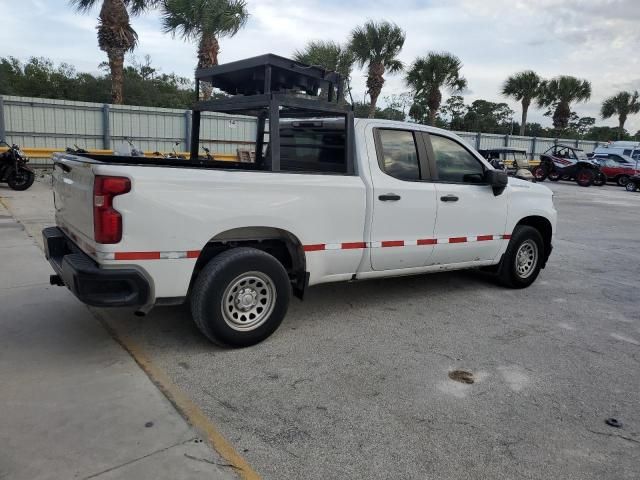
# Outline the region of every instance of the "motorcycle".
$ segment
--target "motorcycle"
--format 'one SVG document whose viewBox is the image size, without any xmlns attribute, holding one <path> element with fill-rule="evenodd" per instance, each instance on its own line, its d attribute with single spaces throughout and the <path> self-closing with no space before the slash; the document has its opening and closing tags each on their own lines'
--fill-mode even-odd
<svg viewBox="0 0 640 480">
<path fill-rule="evenodd" d="M 28 159 L 25 154 L 21 151 L 19 146 L 15 145 L 10 145 L 4 141 L 0 141 L 0 145 L 6 145 L 8 150 L 0 154 L 0 182 L 6 182 L 12 190 L 21 191 L 27 190 L 34 182 L 35 178 L 35 173 L 33 169 L 27 166 Z"/>
</svg>

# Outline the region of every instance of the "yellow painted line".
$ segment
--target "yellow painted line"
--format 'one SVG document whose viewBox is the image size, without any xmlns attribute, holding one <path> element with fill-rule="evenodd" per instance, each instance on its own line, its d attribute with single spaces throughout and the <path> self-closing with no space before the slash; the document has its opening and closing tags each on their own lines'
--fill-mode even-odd
<svg viewBox="0 0 640 480">
<path fill-rule="evenodd" d="M 260 476 L 223 436 L 199 407 L 173 383 L 166 373 L 155 365 L 140 346 L 128 337 L 121 335 L 111 327 L 99 311 L 90 307 L 89 309 L 116 341 L 127 351 L 153 382 L 163 393 L 189 423 L 206 437 L 209 443 L 221 457 L 229 463 L 243 480 L 261 480 Z"/>
</svg>

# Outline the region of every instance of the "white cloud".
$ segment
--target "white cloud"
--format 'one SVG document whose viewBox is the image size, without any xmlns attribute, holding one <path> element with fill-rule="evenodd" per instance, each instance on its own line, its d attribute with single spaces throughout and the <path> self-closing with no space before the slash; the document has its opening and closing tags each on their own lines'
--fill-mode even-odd
<svg viewBox="0 0 640 480">
<path fill-rule="evenodd" d="M 368 0 L 248 0 L 251 18 L 246 27 L 234 38 L 221 40 L 221 61 L 230 61 L 269 52 L 287 56 L 311 39 L 332 39 L 345 42 L 352 28 L 368 19 L 386 19 L 395 22 L 407 31 L 407 40 L 400 59 L 407 64 L 431 50 L 449 51 L 460 57 L 464 64 L 463 73 L 469 82 L 468 103 L 478 98 L 504 102 L 497 92 L 508 74 L 532 68 L 545 77 L 567 74 L 589 79 L 594 87 L 591 102 L 573 107 L 580 115 L 597 117 L 601 101 L 621 89 L 640 88 L 640 62 L 637 51 L 640 40 L 640 1 L 636 0 Z M 74 64 L 81 70 L 97 71 L 97 65 L 104 60 L 104 54 L 98 50 L 95 27 L 98 9 L 83 16 L 72 11 L 67 0 L 0 0 L 0 9 L 11 14 L 0 30 L 1 55 L 12 55 L 23 59 L 40 55 Z M 141 41 L 136 55 L 150 54 L 156 67 L 167 73 L 172 71 L 191 78 L 196 61 L 194 44 L 161 33 L 158 13 L 132 19 Z M 387 77 L 383 96 L 406 90 L 402 75 Z M 357 98 L 362 98 L 365 89 L 364 72 L 354 72 L 354 87 Z M 630 117 L 626 128 L 633 132 L 640 129 L 640 117 Z M 530 114 L 531 121 L 549 122 L 539 109 Z M 615 120 L 597 120 L 599 124 L 615 125 Z M 509 102 L 514 110 L 519 111 L 519 105 Z"/>
</svg>

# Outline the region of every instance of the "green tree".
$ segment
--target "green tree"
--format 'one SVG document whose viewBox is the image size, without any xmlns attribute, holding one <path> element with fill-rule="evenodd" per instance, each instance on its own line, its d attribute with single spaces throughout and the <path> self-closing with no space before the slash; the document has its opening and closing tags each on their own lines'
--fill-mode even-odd
<svg viewBox="0 0 640 480">
<path fill-rule="evenodd" d="M 163 4 L 162 18 L 163 28 L 166 33 L 177 34 L 186 40 L 194 40 L 198 42 L 197 54 L 198 58 L 197 69 L 207 68 L 218 65 L 218 57 L 220 50 L 219 37 L 234 37 L 246 23 L 249 16 L 245 0 L 165 0 Z M 211 87 L 204 87 L 202 92 L 205 99 L 211 98 Z"/>
<path fill-rule="evenodd" d="M 351 76 L 355 60 L 353 53 L 347 48 L 342 46 L 336 42 L 330 41 L 311 41 L 306 45 L 304 49 L 295 51 L 293 57 L 296 61 L 310 65 L 319 66 L 329 71 L 335 72 L 341 75 L 345 82 L 346 88 L 350 95 L 351 88 L 350 85 Z"/>
<path fill-rule="evenodd" d="M 462 64 L 459 58 L 451 54 L 430 52 L 426 57 L 418 57 L 413 64 L 407 74 L 406 79 L 407 84 L 413 89 L 416 98 L 423 97 L 420 101 L 428 107 L 428 125 L 434 125 L 442 99 L 441 89 L 445 88 L 453 93 L 463 91 L 467 85 L 467 81 L 460 73 Z"/>
<path fill-rule="evenodd" d="M 595 125 L 596 119 L 592 117 L 582 117 L 570 123 L 569 128 L 577 133 L 578 137 L 581 138 Z"/>
<path fill-rule="evenodd" d="M 502 95 L 513 98 L 521 103 L 522 109 L 522 118 L 519 132 L 522 137 L 525 133 L 525 129 L 529 107 L 532 101 L 540 96 L 542 90 L 541 88 L 544 83 L 541 77 L 533 71 L 529 70 L 514 74 L 506 80 L 502 87 Z"/>
<path fill-rule="evenodd" d="M 562 131 L 568 127 L 571 113 L 571 104 L 578 102 L 585 102 L 589 100 L 591 96 L 591 86 L 590 82 L 586 80 L 582 80 L 572 76 L 560 76 L 544 83 L 541 94 L 538 98 L 538 105 L 541 107 L 550 107 L 549 114 L 552 114 L 554 128 Z"/>
<path fill-rule="evenodd" d="M 388 105 L 386 108 L 382 109 L 377 107 L 373 118 L 379 119 L 399 121 L 404 121 L 406 116 L 404 112 Z M 371 108 L 371 104 L 360 102 L 354 102 L 353 106 L 354 110 L 354 116 L 357 118 L 369 118 Z"/>
<path fill-rule="evenodd" d="M 449 97 L 441 109 L 442 114 L 447 119 L 450 130 L 464 130 L 465 127 L 464 122 L 464 117 L 469 108 L 464 103 L 464 99 L 462 96 L 454 95 Z"/>
<path fill-rule="evenodd" d="M 492 133 L 510 133 L 511 125 L 511 121 L 515 112 L 504 102 L 496 103 L 480 99 L 475 101 L 469 106 L 464 118 L 464 123 L 469 130 Z"/>
<path fill-rule="evenodd" d="M 632 93 L 625 91 L 621 91 L 615 95 L 606 99 L 602 104 L 601 113 L 602 118 L 607 119 L 617 114 L 619 123 L 618 129 L 618 140 L 622 139 L 624 129 L 624 125 L 627 119 L 628 115 L 640 113 L 640 103 L 638 100 L 639 95 L 637 90 Z"/>
<path fill-rule="evenodd" d="M 404 44 L 406 36 L 404 31 L 396 25 L 385 21 L 378 23 L 370 21 L 363 26 L 355 28 L 352 32 L 349 47 L 354 56 L 356 62 L 362 69 L 366 64 L 368 71 L 366 84 L 370 98 L 370 109 L 368 117 L 373 118 L 376 111 L 377 102 L 385 81 L 384 76 L 385 72 L 396 73 L 403 69 L 402 62 L 397 58 Z"/>
<path fill-rule="evenodd" d="M 157 5 L 160 0 L 102 0 L 98 21 L 98 40 L 99 48 L 107 54 L 111 74 L 112 90 L 111 95 L 113 104 L 123 104 L 124 64 L 125 54 L 135 48 L 138 38 L 137 34 L 131 25 L 128 7 L 133 14 L 138 14 Z M 80 12 L 89 12 L 101 0 L 70 0 L 71 4 Z"/>
</svg>

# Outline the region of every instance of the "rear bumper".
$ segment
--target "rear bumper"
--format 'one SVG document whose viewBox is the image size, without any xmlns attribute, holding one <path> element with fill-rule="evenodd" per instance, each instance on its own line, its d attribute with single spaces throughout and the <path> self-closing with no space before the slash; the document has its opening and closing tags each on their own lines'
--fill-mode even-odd
<svg viewBox="0 0 640 480">
<path fill-rule="evenodd" d="M 150 285 L 146 278 L 138 271 L 130 268 L 114 269 L 103 269 L 91 258 L 83 252 L 57 227 L 50 227 L 42 231 L 46 257 L 59 278 L 52 277 L 51 282 L 57 284 L 61 282 L 80 300 L 87 305 L 102 307 L 121 307 L 128 306 L 141 307 L 150 304 Z"/>
</svg>

